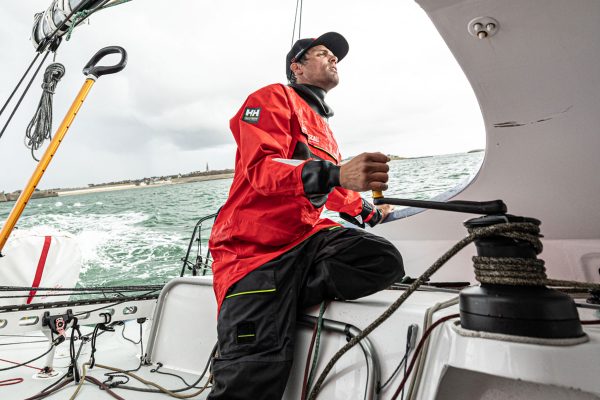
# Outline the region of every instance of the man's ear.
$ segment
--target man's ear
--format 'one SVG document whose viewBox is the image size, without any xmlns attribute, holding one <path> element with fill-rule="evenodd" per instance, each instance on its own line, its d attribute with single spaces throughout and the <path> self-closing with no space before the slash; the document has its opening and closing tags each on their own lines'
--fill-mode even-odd
<svg viewBox="0 0 600 400">
<path fill-rule="evenodd" d="M 301 68 L 299 63 L 291 63 L 290 68 L 291 70 L 297 78 L 300 75 L 302 75 L 302 68 Z"/>
</svg>

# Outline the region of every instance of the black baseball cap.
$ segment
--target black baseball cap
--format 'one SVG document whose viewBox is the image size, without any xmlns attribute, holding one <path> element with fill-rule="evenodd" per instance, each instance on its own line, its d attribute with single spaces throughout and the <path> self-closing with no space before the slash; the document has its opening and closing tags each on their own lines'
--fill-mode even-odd
<svg viewBox="0 0 600 400">
<path fill-rule="evenodd" d="M 306 52 L 311 48 L 320 45 L 327 47 L 337 58 L 339 62 L 345 57 L 349 49 L 349 45 L 346 39 L 341 34 L 334 32 L 328 32 L 316 38 L 312 38 L 300 39 L 296 41 L 286 56 L 286 75 L 289 79 L 291 75 L 291 63 L 299 61 Z"/>
</svg>

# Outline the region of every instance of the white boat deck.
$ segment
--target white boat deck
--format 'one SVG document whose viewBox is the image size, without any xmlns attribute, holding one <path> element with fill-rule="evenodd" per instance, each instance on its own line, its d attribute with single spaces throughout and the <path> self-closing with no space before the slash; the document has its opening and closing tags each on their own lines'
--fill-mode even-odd
<svg viewBox="0 0 600 400">
<path fill-rule="evenodd" d="M 422 381 L 415 399 L 438 400 L 441 392 L 449 399 L 471 399 L 463 393 L 456 397 L 463 389 L 455 382 L 462 382 L 468 386 L 479 384 L 507 392 L 530 393 L 528 399 L 559 399 L 584 400 L 600 398 L 600 383 L 594 378 L 597 373 L 597 360 L 600 355 L 600 325 L 585 326 L 590 341 L 572 346 L 549 346 L 460 336 L 453 327 L 454 322 L 450 320 L 435 330 L 432 336 Z M 171 368 L 162 367 L 160 371 L 175 373 L 191 383 L 197 380 L 207 361 L 214 336 L 214 309 L 196 308 L 202 298 L 212 295 L 211 286 L 192 284 L 199 278 L 180 278 L 180 284 L 173 289 L 164 308 L 153 350 L 149 347 L 152 321 L 144 323 L 144 353 L 150 352 L 154 365 L 144 365 L 135 374 L 169 389 L 177 389 L 185 386 L 180 379 L 151 371 L 159 360 Z M 369 337 L 378 355 L 383 380 L 390 375 L 404 352 L 407 326 L 412 323 L 420 324 L 418 337 L 422 336 L 422 322 L 425 311 L 437 303 L 445 302 L 455 297 L 455 293 L 417 292 L 387 321 Z M 122 334 L 135 341 L 139 340 L 139 325 L 134 319 L 97 337 L 95 363 L 125 369 L 134 369 L 140 364 L 140 346 L 123 339 Z M 363 353 L 356 347 L 342 358 L 327 380 L 321 399 L 364 400 L 367 370 Z M 340 321 L 350 321 L 362 330 L 396 299 L 403 291 L 387 290 L 357 301 L 332 303 L 326 313 L 325 318 Z M 40 331 L 0 336 L 0 368 L 6 368 L 11 362 L 24 362 L 44 353 L 49 343 Z M 28 365 L 0 373 L 0 381 L 13 378 L 22 378 L 24 382 L 0 387 L 0 399 L 25 399 L 37 394 L 60 378 L 35 379 L 36 369 L 45 366 L 46 356 Z M 311 330 L 299 327 L 296 350 L 296 363 L 289 380 L 285 399 L 299 399 L 303 371 Z M 319 371 L 337 350 L 345 344 L 345 336 L 324 331 Z M 64 376 L 70 362 L 68 339 L 58 346 L 54 358 L 54 368 Z M 115 388 L 114 392 L 124 399 L 154 399 L 171 397 L 166 394 L 141 392 Z M 109 395 L 92 383 L 84 382 L 77 399 L 105 399 Z M 71 384 L 45 398 L 54 399 L 71 399 L 77 385 Z M 397 375 L 379 398 L 388 399 L 400 382 L 402 374 Z M 108 370 L 95 366 L 88 375 L 105 382 Z M 89 340 L 83 347 L 78 364 L 83 364 L 90 359 L 91 344 Z M 579 308 L 582 320 L 598 319 L 598 311 Z M 187 302 L 187 309 L 176 300 L 184 293 L 195 293 L 196 297 Z M 434 320 L 457 311 L 457 305 L 435 313 Z M 127 385 L 143 388 L 149 387 L 131 378 Z M 81 329 L 83 334 L 91 333 L 93 326 L 86 326 Z M 192 398 L 205 399 L 209 390 Z M 199 389 L 193 389 L 180 394 L 192 394 Z M 206 376 L 197 386 L 202 387 L 206 381 Z M 82 342 L 76 341 L 76 350 Z M 314 316 L 316 308 L 309 310 Z"/>
<path fill-rule="evenodd" d="M 7 386 L 0 386 L 0 399 L 23 399 L 33 396 L 63 377 L 67 371 L 70 360 L 68 339 L 57 347 L 54 359 L 54 368 L 61 374 L 54 378 L 39 379 L 35 377 L 37 371 L 31 367 L 41 368 L 45 365 L 46 357 L 22 367 L 0 373 L 0 381 L 15 378 L 22 378 L 23 382 Z M 123 328 L 128 338 L 139 341 L 139 329 L 136 321 L 130 321 L 123 327 L 118 325 L 113 332 L 108 332 L 99 336 L 96 344 L 97 350 L 95 355 L 96 363 L 123 369 L 136 369 L 140 362 L 140 346 L 127 341 L 121 336 Z M 0 336 L 0 369 L 12 365 L 7 361 L 22 362 L 31 359 L 43 353 L 48 347 L 48 342 L 45 336 L 41 332 L 18 336 Z M 143 365 L 135 374 L 170 390 L 181 388 L 186 386 L 179 378 L 150 371 L 156 367 L 156 365 Z M 77 396 L 78 399 L 86 399 L 107 398 L 108 394 L 87 380 L 82 386 Z M 113 392 L 126 399 L 155 399 L 171 397 L 165 394 L 141 392 L 115 388 Z M 72 382 L 62 389 L 51 394 L 47 399 L 69 399 L 75 393 L 77 385 Z M 175 373 L 191 384 L 198 379 L 198 375 L 169 369 L 163 366 L 159 371 Z M 109 378 L 104 374 L 112 371 L 97 367 L 88 370 L 87 375 L 95 378 L 102 382 Z M 79 366 L 90 359 L 91 345 L 89 340 L 83 347 L 79 360 Z M 151 388 L 131 378 L 126 385 L 144 388 Z M 198 392 L 198 388 L 180 393 L 184 395 Z M 93 330 L 89 327 L 82 327 L 82 333 L 86 334 Z M 194 399 L 204 399 L 210 390 L 206 391 Z M 206 381 L 205 377 L 198 386 L 202 387 Z M 206 360 L 198 360 L 199 364 L 204 364 Z M 81 342 L 76 340 L 76 350 Z M 147 337 L 143 339 L 145 346 Z"/>
</svg>

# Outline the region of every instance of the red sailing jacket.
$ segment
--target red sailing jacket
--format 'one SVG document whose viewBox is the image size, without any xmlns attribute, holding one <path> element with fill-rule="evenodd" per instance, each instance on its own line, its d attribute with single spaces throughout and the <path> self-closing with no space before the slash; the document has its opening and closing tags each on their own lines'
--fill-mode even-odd
<svg viewBox="0 0 600 400">
<path fill-rule="evenodd" d="M 238 147 L 235 164 L 235 173 L 228 199 L 220 211 L 212 230 L 209 246 L 213 259 L 214 288 L 219 309 L 229 287 L 253 270 L 282 254 L 321 229 L 340 225 L 331 220 L 320 218 L 323 206 L 315 206 L 306 193 L 302 173 L 305 166 L 313 160 L 325 160 L 339 166 L 341 158 L 336 141 L 326 121 L 309 106 L 291 87 L 280 84 L 272 84 L 250 95 L 244 104 L 230 122 L 230 127 Z M 363 201 L 358 193 L 337 186 L 330 189 L 325 205 L 329 210 L 347 213 L 353 217 L 363 212 Z M 309 149 L 310 158 L 306 160 L 293 159 L 294 151 L 299 146 Z"/>
</svg>

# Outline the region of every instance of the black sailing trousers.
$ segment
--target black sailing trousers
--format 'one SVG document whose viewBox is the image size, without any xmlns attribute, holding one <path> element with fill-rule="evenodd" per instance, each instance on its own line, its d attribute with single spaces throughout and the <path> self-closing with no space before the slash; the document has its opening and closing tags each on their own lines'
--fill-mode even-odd
<svg viewBox="0 0 600 400">
<path fill-rule="evenodd" d="M 349 300 L 366 296 L 381 290 L 398 281 L 404 274 L 401 255 L 395 247 L 387 240 L 358 229 L 336 228 L 318 232 L 291 250 L 253 271 L 230 288 L 220 310 L 217 322 L 219 355 L 213 362 L 214 384 L 208 400 L 278 400 L 282 398 L 293 361 L 296 316 L 299 310 L 332 299 Z"/>
</svg>

